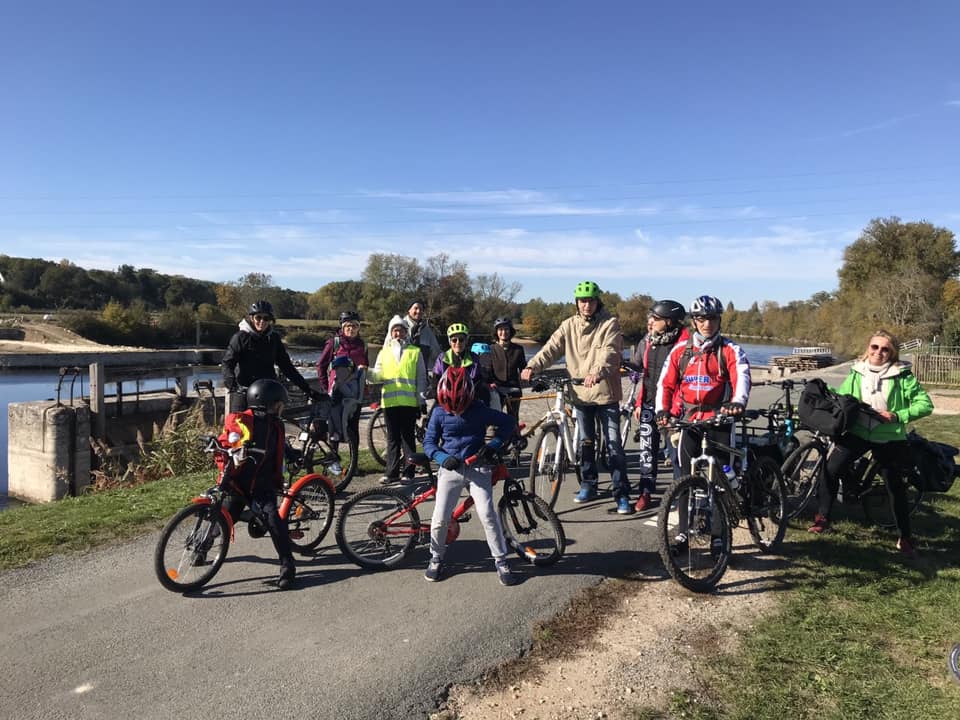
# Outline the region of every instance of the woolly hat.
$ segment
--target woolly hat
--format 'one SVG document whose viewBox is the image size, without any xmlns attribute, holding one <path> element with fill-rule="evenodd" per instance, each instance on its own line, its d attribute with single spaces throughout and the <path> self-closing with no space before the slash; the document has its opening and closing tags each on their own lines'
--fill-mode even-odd
<svg viewBox="0 0 960 720">
<path fill-rule="evenodd" d="M 406 326 L 403 320 L 399 315 L 395 315 L 388 324 L 387 335 L 388 333 L 388 337 L 392 332 L 393 327 L 397 325 L 402 325 L 406 330 Z"/>
</svg>

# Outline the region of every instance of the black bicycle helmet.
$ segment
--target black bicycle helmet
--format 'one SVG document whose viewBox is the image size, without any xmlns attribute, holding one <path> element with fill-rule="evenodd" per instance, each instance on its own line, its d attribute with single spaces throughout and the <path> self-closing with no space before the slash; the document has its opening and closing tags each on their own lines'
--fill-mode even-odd
<svg viewBox="0 0 960 720">
<path fill-rule="evenodd" d="M 494 337 L 496 337 L 497 330 L 501 327 L 505 326 L 509 328 L 509 337 L 511 338 L 515 335 L 516 331 L 513 325 L 511 318 L 506 317 L 502 317 L 495 320 L 493 325 Z"/>
<path fill-rule="evenodd" d="M 275 403 L 279 401 L 286 402 L 288 398 L 286 390 L 281 383 L 276 380 L 270 379 L 260 379 L 252 383 L 247 390 L 247 403 L 248 407 L 265 409 L 270 407 Z"/>
<path fill-rule="evenodd" d="M 651 309 L 651 314 L 659 318 L 670 320 L 677 324 L 682 323 L 686 315 L 686 311 L 683 305 L 674 300 L 666 299 L 656 302 Z"/>
<path fill-rule="evenodd" d="M 360 318 L 358 313 L 354 311 L 345 311 L 340 313 L 339 318 L 339 323 L 341 326 L 348 322 L 354 322 L 359 323 Z"/>
<path fill-rule="evenodd" d="M 260 314 L 269 316 L 271 320 L 275 319 L 274 310 L 272 305 L 268 300 L 260 299 L 251 304 L 248 311 L 248 315 L 255 315 Z"/>
</svg>

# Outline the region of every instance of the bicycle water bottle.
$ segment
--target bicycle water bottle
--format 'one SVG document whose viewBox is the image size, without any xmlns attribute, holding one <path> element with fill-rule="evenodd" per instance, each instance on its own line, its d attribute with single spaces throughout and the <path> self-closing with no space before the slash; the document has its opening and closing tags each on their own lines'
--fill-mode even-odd
<svg viewBox="0 0 960 720">
<path fill-rule="evenodd" d="M 722 469 L 725 476 L 732 489 L 736 490 L 739 486 L 739 480 L 734 469 L 729 465 L 723 465 Z"/>
</svg>

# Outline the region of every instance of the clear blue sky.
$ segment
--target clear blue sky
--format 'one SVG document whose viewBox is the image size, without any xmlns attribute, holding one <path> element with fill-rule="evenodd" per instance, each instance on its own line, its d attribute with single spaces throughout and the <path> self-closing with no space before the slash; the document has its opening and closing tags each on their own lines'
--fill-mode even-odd
<svg viewBox="0 0 960 720">
<path fill-rule="evenodd" d="M 773 2 L 383 2 L 4 2 L 0 3 L 0 254 L 71 260 L 81 266 L 114 269 L 123 263 L 213 280 L 233 280 L 250 271 L 268 272 L 277 284 L 310 292 L 330 281 L 359 277 L 372 251 L 425 257 L 442 252 L 467 263 L 472 274 L 495 272 L 522 284 L 521 299 L 567 300 L 577 280 L 590 279 L 625 296 L 637 291 L 682 300 L 707 292 L 744 308 L 756 299 L 785 302 L 835 288 L 843 250 L 873 217 L 894 215 L 960 229 L 960 2 Z"/>
</svg>

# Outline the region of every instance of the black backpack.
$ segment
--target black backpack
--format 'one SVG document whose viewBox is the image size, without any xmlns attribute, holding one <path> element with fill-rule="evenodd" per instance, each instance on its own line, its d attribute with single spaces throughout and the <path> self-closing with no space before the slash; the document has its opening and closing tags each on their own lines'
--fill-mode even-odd
<svg viewBox="0 0 960 720">
<path fill-rule="evenodd" d="M 954 459 L 958 452 L 958 448 L 943 443 L 927 440 L 914 431 L 910 431 L 907 438 L 912 452 L 915 465 L 922 482 L 922 488 L 927 491 L 943 493 L 948 491 L 957 475 L 960 471 L 960 467 L 954 463 Z"/>
<path fill-rule="evenodd" d="M 821 378 L 814 378 L 807 381 L 800 397 L 797 408 L 800 421 L 806 427 L 831 437 L 837 437 L 850 429 L 853 425 L 864 405 L 851 395 L 840 395 L 830 390 Z"/>
</svg>

